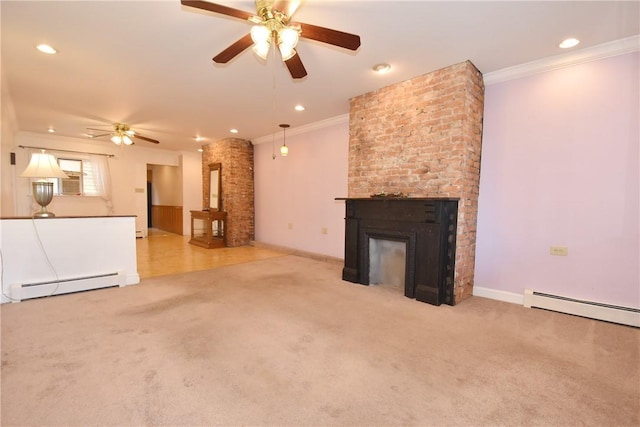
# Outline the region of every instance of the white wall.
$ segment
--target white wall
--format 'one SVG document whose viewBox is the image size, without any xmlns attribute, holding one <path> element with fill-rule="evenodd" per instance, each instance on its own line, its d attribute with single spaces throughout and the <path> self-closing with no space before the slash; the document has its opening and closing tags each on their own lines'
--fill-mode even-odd
<svg viewBox="0 0 640 427">
<path fill-rule="evenodd" d="M 10 164 L 10 155 L 13 150 L 15 132 L 16 134 L 14 112 L 9 95 L 6 91 L 7 86 L 4 75 L 2 75 L 2 86 L 0 90 L 0 183 L 1 187 L 0 198 L 0 216 L 6 216 L 11 215 L 15 209 L 15 197 L 14 186 L 15 166 Z"/>
<path fill-rule="evenodd" d="M 296 129 L 287 132 L 288 157 L 281 157 L 279 153 L 282 137 L 278 135 L 275 142 L 276 160 L 272 158 L 273 147 L 271 142 L 263 142 L 254 147 L 255 213 L 255 241 L 341 258 L 344 258 L 344 227 L 345 207 L 344 202 L 333 199 L 347 196 L 349 126 L 347 118 L 333 122 L 326 127 L 312 129 L 302 133 L 296 133 Z M 324 227 L 327 234 L 321 234 Z"/>
<path fill-rule="evenodd" d="M 639 133 L 640 124 L 639 56 L 637 52 L 486 86 L 484 127 L 480 187 L 475 286 L 518 294 L 527 289 L 623 306 L 640 307 L 639 246 Z M 568 256 L 550 256 L 550 245 L 568 246 Z"/>
<path fill-rule="evenodd" d="M 182 206 L 182 187 L 181 176 L 179 167 L 173 166 L 151 165 L 147 167 L 152 171 L 152 193 L 151 197 L 153 205 L 178 206 Z"/>
<path fill-rule="evenodd" d="M 180 157 L 180 167 L 182 187 L 183 223 L 183 235 L 190 235 L 190 210 L 201 210 L 203 205 L 203 198 L 202 194 L 203 189 L 202 176 L 202 158 L 201 153 L 184 153 Z"/>
<path fill-rule="evenodd" d="M 119 147 L 104 141 L 87 141 L 83 139 L 36 133 L 18 132 L 11 150 L 16 152 L 17 164 L 15 168 L 16 192 L 17 202 L 15 212 L 2 212 L 3 216 L 30 216 L 35 209 L 29 188 L 29 179 L 17 177 L 29 162 L 28 152 L 17 145 L 44 147 L 52 150 L 59 149 L 98 153 L 115 154 L 115 157 L 109 159 L 112 183 L 113 215 L 136 215 L 136 230 L 141 231 L 146 237 L 147 231 L 146 189 L 147 175 L 147 164 L 180 166 L 186 163 L 191 165 L 197 163 L 199 171 L 201 159 L 200 153 L 180 152 L 135 146 Z M 108 215 L 108 211 L 104 202 L 99 198 L 71 196 L 56 196 L 48 208 L 58 216 Z M 181 183 L 182 188 L 201 188 L 202 184 L 200 177 L 194 174 L 179 174 L 190 181 Z M 187 199 L 190 204 L 183 204 L 183 216 L 189 217 L 189 210 L 202 208 L 200 198 L 196 202 L 191 194 Z"/>
</svg>

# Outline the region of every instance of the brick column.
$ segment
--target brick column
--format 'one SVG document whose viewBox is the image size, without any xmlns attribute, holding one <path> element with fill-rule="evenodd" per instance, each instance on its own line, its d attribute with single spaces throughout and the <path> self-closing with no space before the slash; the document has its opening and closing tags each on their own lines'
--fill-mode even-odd
<svg viewBox="0 0 640 427">
<path fill-rule="evenodd" d="M 402 192 L 413 197 L 454 197 L 460 199 L 458 218 L 454 291 L 456 304 L 471 295 L 473 286 L 477 213 L 484 95 L 484 85 L 482 75 L 470 61 L 455 65 L 350 99 L 350 123 L 348 197 L 366 197 L 383 191 L 387 193 Z"/>
<path fill-rule="evenodd" d="M 247 245 L 254 239 L 255 228 L 254 223 L 254 192 L 253 169 L 253 146 L 250 141 L 234 138 L 226 138 L 203 146 L 202 161 L 203 187 L 203 207 L 208 207 L 209 187 L 209 165 L 213 163 L 221 163 L 222 179 L 222 210 L 227 211 L 226 237 L 228 247 Z"/>
</svg>

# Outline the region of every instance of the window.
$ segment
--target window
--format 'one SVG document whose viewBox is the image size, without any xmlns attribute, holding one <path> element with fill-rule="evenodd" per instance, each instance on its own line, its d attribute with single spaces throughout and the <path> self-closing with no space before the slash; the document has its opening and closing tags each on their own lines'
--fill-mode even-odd
<svg viewBox="0 0 640 427">
<path fill-rule="evenodd" d="M 94 179 L 92 164 L 89 160 L 79 159 L 58 158 L 59 167 L 69 176 L 65 179 L 53 179 L 54 187 L 54 193 L 60 195 L 74 195 L 95 196 L 99 195 Z"/>
</svg>

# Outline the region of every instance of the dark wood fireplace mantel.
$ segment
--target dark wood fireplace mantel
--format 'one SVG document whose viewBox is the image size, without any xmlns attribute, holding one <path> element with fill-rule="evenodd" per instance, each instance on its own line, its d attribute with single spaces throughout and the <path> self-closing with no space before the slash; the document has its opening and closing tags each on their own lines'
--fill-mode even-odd
<svg viewBox="0 0 640 427">
<path fill-rule="evenodd" d="M 374 197 L 370 198 L 335 198 L 346 202 L 345 249 L 343 280 L 369 285 L 369 239 L 378 239 L 405 242 L 406 246 L 405 296 L 436 305 L 445 304 L 454 305 L 454 279 L 458 198 L 395 198 Z"/>
</svg>

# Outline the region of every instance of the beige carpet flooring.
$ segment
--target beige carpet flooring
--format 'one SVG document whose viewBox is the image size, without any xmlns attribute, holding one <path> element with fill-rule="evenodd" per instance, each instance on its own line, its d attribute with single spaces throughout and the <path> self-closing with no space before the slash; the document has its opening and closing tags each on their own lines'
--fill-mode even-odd
<svg viewBox="0 0 640 427">
<path fill-rule="evenodd" d="M 284 256 L 216 269 L 147 279 L 136 285 L 2 305 L 1 421 L 3 426 L 229 426 L 245 425 L 280 426 L 512 425 L 539 425 L 636 426 L 640 424 L 640 330 L 632 328 L 474 297 L 454 307 L 436 307 L 405 298 L 398 289 L 384 286 L 363 286 L 341 281 L 341 267 L 296 256 Z"/>
</svg>

